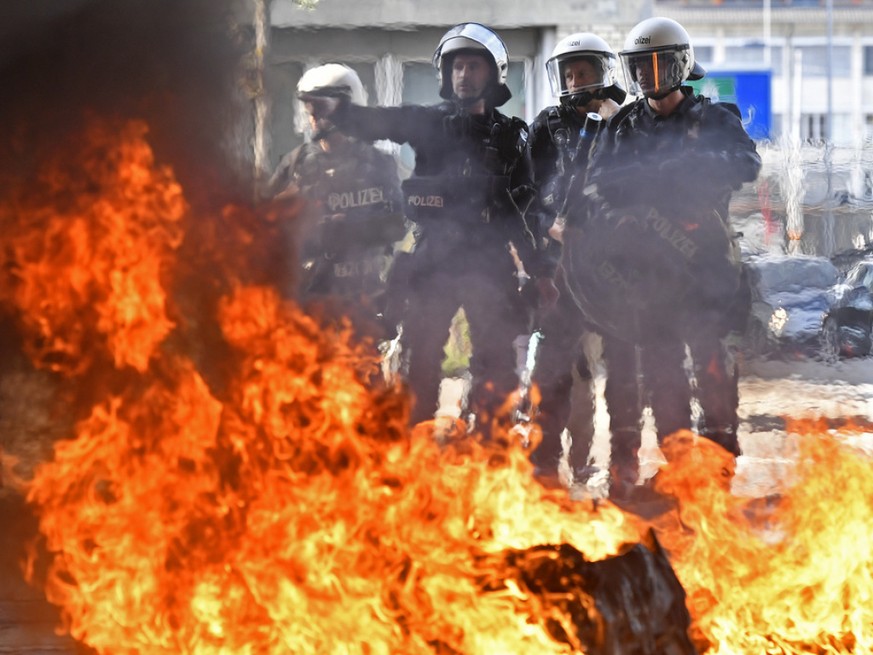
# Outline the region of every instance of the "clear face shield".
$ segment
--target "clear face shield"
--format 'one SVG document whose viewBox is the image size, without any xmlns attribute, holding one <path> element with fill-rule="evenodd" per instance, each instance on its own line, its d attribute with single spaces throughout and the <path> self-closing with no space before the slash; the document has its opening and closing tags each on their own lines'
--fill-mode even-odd
<svg viewBox="0 0 873 655">
<path fill-rule="evenodd" d="M 686 49 L 678 49 L 672 48 L 660 51 L 651 51 L 639 53 L 620 53 L 626 83 L 631 94 L 654 98 L 662 97 L 681 85 L 686 78 L 685 63 L 687 55 Z"/>
<path fill-rule="evenodd" d="M 579 55 L 575 54 L 555 57 L 547 61 L 546 67 L 550 88 L 554 96 L 561 98 L 585 91 L 591 91 L 613 85 L 613 66 L 608 55 L 591 53 Z"/>
</svg>

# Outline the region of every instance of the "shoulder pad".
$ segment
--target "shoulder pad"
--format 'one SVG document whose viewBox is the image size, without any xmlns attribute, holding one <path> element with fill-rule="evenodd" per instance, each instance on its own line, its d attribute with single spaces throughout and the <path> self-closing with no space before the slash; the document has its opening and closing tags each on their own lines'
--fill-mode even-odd
<svg viewBox="0 0 873 655">
<path fill-rule="evenodd" d="M 553 119 L 555 107 L 547 107 L 540 111 L 530 125 L 530 130 L 539 129 L 549 126 Z"/>
<path fill-rule="evenodd" d="M 521 131 L 528 132 L 528 125 L 523 119 L 513 116 L 511 117 L 506 115 L 495 109 L 492 114 L 494 121 L 504 126 L 508 126 L 514 131 Z"/>
<path fill-rule="evenodd" d="M 562 111 L 562 107 L 558 106 L 553 106 L 548 108 L 543 112 L 547 120 L 551 123 L 562 123 L 564 119 L 564 116 Z"/>
<path fill-rule="evenodd" d="M 498 113 L 499 120 L 503 125 L 504 135 L 501 140 L 514 152 L 514 156 L 520 156 L 528 148 L 529 134 L 529 129 L 527 123 L 523 120 L 517 117 L 508 117 Z"/>
<path fill-rule="evenodd" d="M 559 107 L 555 106 L 551 106 L 542 110 L 531 124 L 531 132 L 545 130 L 549 139 L 553 139 L 554 132 L 563 126 L 563 119 L 561 115 Z"/>
</svg>

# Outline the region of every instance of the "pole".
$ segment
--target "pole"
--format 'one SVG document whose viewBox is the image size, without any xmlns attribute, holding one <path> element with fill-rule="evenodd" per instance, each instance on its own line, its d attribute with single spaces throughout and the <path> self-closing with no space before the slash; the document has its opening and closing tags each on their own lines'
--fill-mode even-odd
<svg viewBox="0 0 873 655">
<path fill-rule="evenodd" d="M 257 195 L 260 190 L 261 184 L 269 170 L 268 163 L 268 135 L 267 126 L 269 115 L 269 105 L 265 88 L 264 75 L 265 59 L 268 47 L 269 35 L 268 0 L 251 0 L 253 7 L 253 25 L 255 33 L 255 72 L 257 77 L 254 101 L 254 133 L 252 141 L 255 187 Z"/>
<path fill-rule="evenodd" d="M 834 218 L 832 206 L 833 194 L 833 174 L 832 170 L 833 140 L 833 96 L 832 92 L 833 80 L 833 0 L 826 0 L 827 32 L 827 105 L 826 127 L 824 138 L 826 176 L 827 184 L 827 207 L 824 219 L 824 255 L 829 256 L 833 254 L 833 247 Z"/>
<path fill-rule="evenodd" d="M 791 133 L 793 138 L 799 143 L 801 137 L 802 95 L 802 79 L 803 51 L 796 47 L 793 51 L 793 62 L 791 78 L 792 82 L 791 105 Z"/>
<path fill-rule="evenodd" d="M 831 142 L 833 137 L 833 96 L 832 92 L 833 80 L 833 0 L 826 0 L 827 36 L 827 88 L 826 92 L 827 96 L 827 110 L 825 131 L 824 138 L 825 142 Z"/>
</svg>

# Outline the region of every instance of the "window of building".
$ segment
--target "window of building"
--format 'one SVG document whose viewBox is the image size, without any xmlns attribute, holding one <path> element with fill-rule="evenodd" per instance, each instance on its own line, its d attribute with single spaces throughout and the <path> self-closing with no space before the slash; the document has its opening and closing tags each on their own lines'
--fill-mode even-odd
<svg viewBox="0 0 873 655">
<path fill-rule="evenodd" d="M 525 117 L 526 102 L 525 85 L 524 62 L 520 61 L 510 62 L 507 77 L 507 84 L 512 93 L 512 98 L 504 105 L 500 109 L 501 112 L 509 116 Z"/>
<path fill-rule="evenodd" d="M 725 60 L 724 65 L 728 67 L 742 67 L 742 65 L 765 65 L 766 51 L 763 44 L 745 44 L 747 45 L 729 46 L 725 47 Z M 773 74 L 778 76 L 782 74 L 782 46 L 770 46 L 770 63 Z"/>
<path fill-rule="evenodd" d="M 817 142 L 823 139 L 826 131 L 826 114 L 802 114 L 800 122 L 800 137 L 802 141 L 806 141 Z"/>
<path fill-rule="evenodd" d="M 835 144 L 840 145 L 852 143 L 852 117 L 850 113 L 835 112 L 832 116 L 831 141 Z"/>
<path fill-rule="evenodd" d="M 695 60 L 702 64 L 712 63 L 713 57 L 714 50 L 713 46 L 694 46 L 694 52 Z"/>
<path fill-rule="evenodd" d="M 434 104 L 440 101 L 438 83 L 438 76 L 436 71 L 430 63 L 416 62 L 405 62 L 403 66 L 402 104 Z"/>
<path fill-rule="evenodd" d="M 376 89 L 375 76 L 375 64 L 366 62 L 364 63 L 353 63 L 339 62 L 344 63 L 357 73 L 363 85 L 366 92 L 369 106 L 373 106 L 378 104 L 378 97 Z"/>
<path fill-rule="evenodd" d="M 863 57 L 864 65 L 863 69 L 864 75 L 873 76 L 873 45 L 863 46 Z"/>
<path fill-rule="evenodd" d="M 420 62 L 405 62 L 403 69 L 402 104 L 417 104 L 428 105 L 435 104 L 441 101 L 439 94 L 439 85 L 437 73 L 432 64 Z M 406 178 L 414 168 L 415 158 L 412 148 L 407 144 L 403 144 L 399 153 L 401 175 Z"/>
<path fill-rule="evenodd" d="M 827 46 L 821 45 L 801 46 L 799 48 L 802 53 L 802 76 L 807 77 L 825 77 L 828 73 L 828 63 Z M 849 77 L 851 72 L 851 48 L 847 46 L 832 46 L 833 58 L 832 69 L 834 77 Z"/>
</svg>

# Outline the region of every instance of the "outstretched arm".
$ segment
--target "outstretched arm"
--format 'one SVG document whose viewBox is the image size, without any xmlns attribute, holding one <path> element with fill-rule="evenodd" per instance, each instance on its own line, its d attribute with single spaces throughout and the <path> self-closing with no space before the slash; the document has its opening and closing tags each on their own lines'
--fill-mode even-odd
<svg viewBox="0 0 873 655">
<path fill-rule="evenodd" d="M 342 132 L 365 141 L 388 140 L 398 143 L 414 143 L 432 132 L 429 126 L 433 121 L 433 111 L 427 107 L 417 106 L 385 107 L 363 107 L 331 98 L 327 116 L 332 123 Z"/>
</svg>

